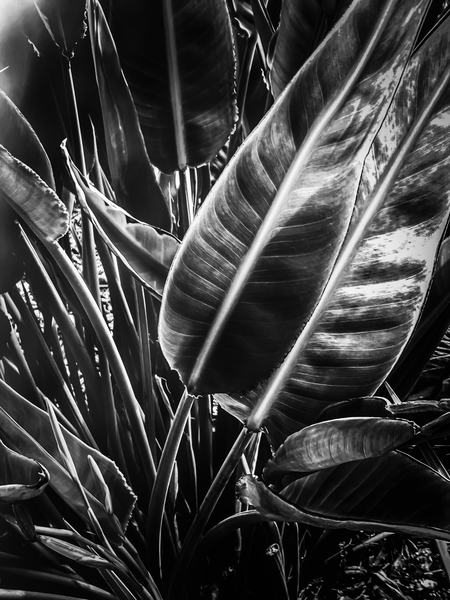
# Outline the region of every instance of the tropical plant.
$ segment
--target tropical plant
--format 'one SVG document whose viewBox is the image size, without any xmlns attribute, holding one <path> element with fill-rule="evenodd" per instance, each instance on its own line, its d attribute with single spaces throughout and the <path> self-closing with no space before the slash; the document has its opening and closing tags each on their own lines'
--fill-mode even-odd
<svg viewBox="0 0 450 600">
<path fill-rule="evenodd" d="M 434 540 L 450 580 L 450 485 L 447 471 L 450 429 L 448 328 L 450 321 L 448 221 L 450 214 L 450 23 L 444 2 L 427 0 L 251 0 L 168 0 L 150 3 L 143 0 L 0 0 L 0 260 L 0 524 L 0 596 L 4 598 L 118 598 L 122 600 L 193 598 L 305 598 L 313 575 L 304 566 L 331 554 L 346 531 L 392 533 Z"/>
</svg>

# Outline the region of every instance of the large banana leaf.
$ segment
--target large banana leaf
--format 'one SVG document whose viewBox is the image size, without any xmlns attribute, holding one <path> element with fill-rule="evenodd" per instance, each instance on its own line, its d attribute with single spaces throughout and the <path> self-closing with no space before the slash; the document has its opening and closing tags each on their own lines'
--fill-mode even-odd
<svg viewBox="0 0 450 600">
<path fill-rule="evenodd" d="M 242 501 L 253 506 L 267 518 L 284 521 L 295 521 L 326 528 L 344 527 L 353 530 L 390 531 L 441 539 L 450 540 L 450 482 L 423 464 L 399 452 L 392 452 L 381 457 L 352 462 L 329 468 L 296 480 L 288 485 L 277 495 L 254 477 L 246 476 L 238 482 L 238 493 Z"/>
<path fill-rule="evenodd" d="M 75 45 L 85 36 L 87 27 L 86 22 L 86 16 L 87 0 L 35 0 L 35 6 L 49 34 L 55 43 L 61 50 L 65 56 L 69 59 L 73 56 Z"/>
<path fill-rule="evenodd" d="M 361 236 L 359 246 L 347 265 L 348 259 L 335 288 L 321 296 L 322 310 L 315 310 L 306 327 L 296 342 L 296 346 L 266 389 L 256 391 L 254 395 L 231 400 L 251 409 L 249 422 L 259 426 L 265 419 L 275 445 L 279 443 L 289 434 L 314 421 L 318 413 L 329 403 L 374 393 L 395 364 L 415 327 L 429 287 L 440 242 L 448 220 L 450 197 L 448 129 L 450 122 L 450 88 L 448 82 L 450 70 L 449 22 L 445 22 L 411 60 L 386 121 L 367 158 L 358 203 L 374 212 L 374 221 L 368 222 L 360 221 L 357 228 Z M 370 193 L 382 169 L 398 144 L 399 148 L 374 195 Z M 383 206 L 376 208 L 373 203 L 381 189 L 393 186 Z M 365 212 L 361 207 L 358 217 Z"/>
<path fill-rule="evenodd" d="M 134 216 L 139 219 L 170 231 L 171 227 L 170 214 L 157 181 L 146 150 L 136 111 L 130 91 L 122 73 L 115 45 L 100 4 L 93 0 L 89 7 L 90 35 L 96 75 L 102 109 L 103 126 L 106 133 L 105 140 L 109 168 L 113 187 L 118 203 Z"/>
<path fill-rule="evenodd" d="M 330 276 L 350 227 L 364 161 L 401 77 L 427 3 L 413 0 L 407 2 L 358 0 L 296 77 L 265 118 L 253 132 L 224 172 L 198 214 L 176 258 L 168 280 L 160 321 L 161 345 L 172 367 L 177 369 L 193 392 L 227 392 L 250 389 L 266 378 L 281 362 L 310 316 Z"/>
<path fill-rule="evenodd" d="M 144 0 L 112 0 L 110 21 L 123 69 L 134 99 L 150 158 L 153 164 L 166 173 L 189 166 L 196 166 L 211 160 L 225 143 L 234 125 L 235 116 L 234 87 L 234 57 L 231 24 L 225 0 L 158 0 L 151 2 Z"/>
</svg>

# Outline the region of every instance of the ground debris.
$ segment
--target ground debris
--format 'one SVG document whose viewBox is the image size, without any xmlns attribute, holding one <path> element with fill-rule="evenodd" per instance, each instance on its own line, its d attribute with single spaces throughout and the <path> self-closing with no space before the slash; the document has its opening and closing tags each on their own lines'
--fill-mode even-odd
<svg viewBox="0 0 450 600">
<path fill-rule="evenodd" d="M 450 600 L 450 583 L 443 568 L 434 540 L 413 539 L 400 535 L 375 536 L 361 532 L 353 535 L 350 542 L 342 544 L 334 565 L 332 579 L 325 572 L 328 566 L 326 562 L 317 572 L 315 578 L 301 590 L 298 600 Z"/>
</svg>

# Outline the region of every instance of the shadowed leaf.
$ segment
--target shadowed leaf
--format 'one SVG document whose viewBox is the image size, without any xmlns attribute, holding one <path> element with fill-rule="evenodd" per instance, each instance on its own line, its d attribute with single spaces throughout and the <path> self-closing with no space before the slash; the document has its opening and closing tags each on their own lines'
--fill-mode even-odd
<svg viewBox="0 0 450 600">
<path fill-rule="evenodd" d="M 9 448 L 0 440 L 0 503 L 12 503 L 24 501 L 39 495 L 49 483 L 50 476 L 47 470 L 35 460 L 14 451 Z"/>
<path fill-rule="evenodd" d="M 114 42 L 100 4 L 94 0 L 90 3 L 89 16 L 91 43 L 102 110 L 103 123 L 106 134 L 105 139 L 108 161 L 114 191 L 118 203 L 136 218 L 170 231 L 171 227 L 171 218 L 161 190 L 156 180 L 154 171 L 148 157 L 134 104 L 127 83 L 124 78 Z"/>
<path fill-rule="evenodd" d="M 187 165 L 196 166 L 210 161 L 225 143 L 234 125 L 235 113 L 234 53 L 230 18 L 225 0 L 171 0 L 148 2 L 144 0 L 114 0 L 111 4 L 111 28 L 117 44 L 122 66 L 136 106 L 150 159 L 163 172 L 170 173 Z"/>
<path fill-rule="evenodd" d="M 48 32 L 57 46 L 58 46 L 66 57 L 70 59 L 73 55 L 76 43 L 86 35 L 86 13 L 88 0 L 34 0 L 36 8 Z"/>
<path fill-rule="evenodd" d="M 392 452 L 381 457 L 352 462 L 329 468 L 296 480 L 283 489 L 279 495 L 274 494 L 261 482 L 249 475 L 239 481 L 237 487 L 241 501 L 252 505 L 264 516 L 275 520 L 300 522 L 326 528 L 345 528 L 353 530 L 386 531 L 400 532 L 404 534 L 450 540 L 450 482 L 425 465 L 399 452 Z"/>
<path fill-rule="evenodd" d="M 78 492 L 76 485 L 66 470 L 55 440 L 47 413 L 33 405 L 6 385 L 1 384 L 0 403 L 2 411 L 0 415 L 0 433 L 5 442 L 17 451 L 32 455 L 47 468 L 51 477 L 51 487 L 79 514 L 86 519 L 86 508 Z M 86 490 L 92 506 L 103 527 L 119 541 L 121 528 L 126 529 L 135 500 L 135 496 L 116 466 L 109 458 L 85 444 L 61 426 L 79 477 Z M 107 514 L 101 500 L 97 500 L 98 489 L 96 480 L 89 466 L 88 455 L 95 459 L 111 492 L 115 514 L 121 525 Z"/>
</svg>

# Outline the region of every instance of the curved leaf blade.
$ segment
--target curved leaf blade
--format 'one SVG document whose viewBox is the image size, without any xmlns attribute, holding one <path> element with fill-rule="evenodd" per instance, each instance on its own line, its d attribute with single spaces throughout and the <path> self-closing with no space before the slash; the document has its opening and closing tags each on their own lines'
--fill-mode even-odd
<svg viewBox="0 0 450 600">
<path fill-rule="evenodd" d="M 36 458 L 49 471 L 51 478 L 50 485 L 80 516 L 89 522 L 85 505 L 81 499 L 76 485 L 65 468 L 51 426 L 48 414 L 26 400 L 5 383 L 0 383 L 0 432 L 5 443 L 16 451 Z M 121 537 L 121 528 L 126 529 L 136 498 L 114 462 L 93 448 L 84 443 L 61 426 L 62 430 L 79 477 L 86 491 L 93 509 L 103 526 L 117 541 Z M 96 480 L 89 465 L 88 455 L 95 459 L 111 492 L 114 510 L 120 525 L 107 513 L 102 503 L 103 499 L 97 499 L 98 491 Z"/>
<path fill-rule="evenodd" d="M 167 0 L 148 3 L 144 0 L 115 0 L 112 4 L 111 25 L 125 74 L 135 102 L 150 159 L 161 170 L 166 173 L 189 166 L 197 166 L 211 160 L 225 143 L 233 127 L 236 116 L 234 70 L 234 52 L 230 18 L 225 0 Z"/>
<path fill-rule="evenodd" d="M 159 298 L 161 297 L 169 269 L 175 254 L 179 246 L 179 241 L 172 235 L 135 219 L 120 207 L 109 200 L 85 180 L 73 164 L 65 150 L 65 154 L 67 167 L 77 190 L 77 196 L 83 209 L 88 215 L 99 233 L 110 248 L 130 271 L 148 290 Z"/>
<path fill-rule="evenodd" d="M 54 243 L 68 231 L 68 214 L 65 207 L 56 194 L 33 170 L 10 154 L 4 147 L 0 145 L 0 192 L 2 196 L 15 211 L 40 238 Z"/>
<path fill-rule="evenodd" d="M 383 4 L 361 1 L 355 3 L 325 44 L 318 50 L 233 159 L 201 209 L 185 239 L 171 271 L 161 312 L 160 333 L 162 347 L 170 364 L 195 393 L 203 393 L 251 389 L 279 365 L 309 316 L 330 275 L 349 228 L 364 160 L 408 58 L 424 4 L 394 2 Z M 342 39 L 350 40 L 342 53 Z M 364 108 L 367 102 L 375 107 L 373 111 Z"/>
<path fill-rule="evenodd" d="M 122 72 L 115 45 L 101 6 L 97 0 L 91 0 L 89 8 L 90 38 L 101 105 L 107 154 L 112 183 L 118 203 L 137 218 L 170 231 L 171 227 L 171 217 L 148 156 L 138 118 L 131 94 Z"/>
<path fill-rule="evenodd" d="M 49 484 L 50 477 L 47 469 L 40 464 L 35 460 L 14 451 L 9 448 L 0 440 L 0 503 L 11 503 L 20 502 L 38 496 L 45 488 Z"/>
<path fill-rule="evenodd" d="M 273 58 L 269 76 L 273 95 L 276 99 L 319 44 L 334 21 L 335 4 L 347 5 L 349 0 L 343 0 L 337 3 L 326 3 L 319 0 L 285 0 L 282 4 L 280 22 L 273 54 Z"/>
<path fill-rule="evenodd" d="M 401 419 L 391 420 L 386 418 L 366 417 L 351 417 L 321 422 L 307 427 L 288 437 L 265 467 L 263 475 L 265 481 L 271 483 L 280 481 L 285 474 L 293 471 L 305 473 L 327 468 L 344 463 L 379 456 L 397 448 L 413 438 L 418 432 L 418 428 L 413 422 Z"/>
<path fill-rule="evenodd" d="M 440 539 L 450 540 L 450 482 L 425 465 L 397 451 L 383 456 L 344 464 L 314 473 L 289 484 L 279 495 L 274 494 L 261 482 L 249 475 L 241 479 L 237 487 L 241 501 L 252 505 L 267 518 L 284 521 L 296 521 L 320 527 L 375 531 L 389 531 Z"/>
<path fill-rule="evenodd" d="M 373 198 L 375 199 L 386 184 L 393 184 L 391 190 L 372 222 L 364 223 L 367 214 L 364 209 L 354 231 L 362 233 L 356 253 L 349 257 L 343 256 L 340 273 L 335 269 L 333 276 L 341 276 L 320 300 L 321 306 L 311 318 L 287 358 L 270 384 L 271 401 L 258 416 L 259 424 L 263 419 L 277 445 L 290 433 L 314 421 L 319 413 L 332 402 L 373 394 L 389 373 L 405 346 L 417 322 L 432 276 L 436 257 L 449 214 L 449 185 L 448 169 L 450 158 L 447 140 L 450 114 L 448 22 L 446 22 L 412 60 L 391 109 L 392 118 L 402 115 L 398 129 L 386 127 L 385 136 L 394 131 L 399 138 L 391 141 L 401 145 Z M 244 406 L 261 408 L 264 390 L 260 389 L 250 395 L 233 399 L 233 406 L 240 401 Z M 389 158 L 387 145 L 381 136 L 374 148 L 377 153 L 377 163 L 382 168 Z M 375 209 L 364 185 L 358 202 L 370 211 Z M 423 123 L 424 128 L 409 152 L 410 147 Z M 392 170 L 396 165 L 402 168 L 397 176 Z M 431 66 L 430 60 L 437 60 L 435 68 Z M 390 155 L 394 152 L 395 144 L 391 144 Z M 348 239 L 349 245 L 353 243 L 351 234 Z"/>
<path fill-rule="evenodd" d="M 72 58 L 73 56 L 76 43 L 85 36 L 87 27 L 85 20 L 88 0 L 57 0 L 57 2 L 50 0 L 33 0 L 36 8 L 47 30 L 54 42 L 68 59 Z"/>
</svg>

